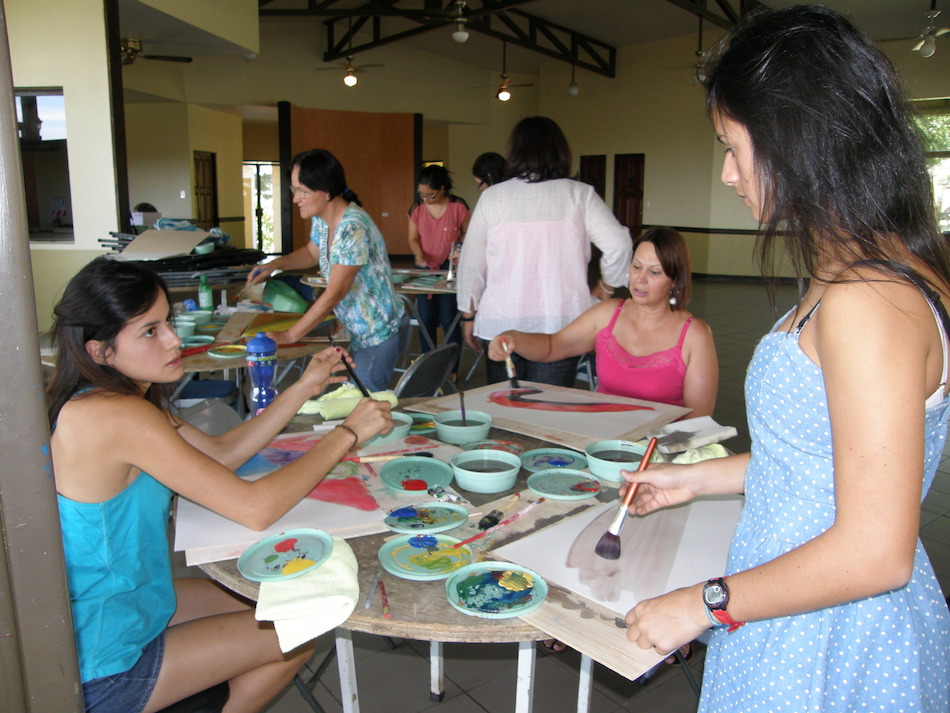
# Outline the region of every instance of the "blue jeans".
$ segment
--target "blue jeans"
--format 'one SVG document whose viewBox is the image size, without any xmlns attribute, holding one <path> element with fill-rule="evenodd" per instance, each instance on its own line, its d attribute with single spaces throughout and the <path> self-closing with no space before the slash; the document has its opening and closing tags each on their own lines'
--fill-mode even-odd
<svg viewBox="0 0 950 713">
<path fill-rule="evenodd" d="M 518 379 L 528 381 L 559 386 L 574 387 L 575 378 L 579 356 L 551 362 L 538 362 L 527 360 L 517 354 L 512 354 L 512 359 Z M 487 383 L 495 383 L 509 380 L 504 361 L 493 361 L 486 356 Z M 487 353 L 488 340 L 482 340 L 484 349 Z"/>
<path fill-rule="evenodd" d="M 141 656 L 131 669 L 125 672 L 88 681 L 82 684 L 86 713 L 139 713 L 147 704 L 156 683 L 163 659 L 164 649 L 164 632 L 145 646 Z"/>
<path fill-rule="evenodd" d="M 457 372 L 461 356 L 462 338 L 462 331 L 459 323 L 455 323 L 455 328 L 449 333 L 450 328 L 458 313 L 456 296 L 452 294 L 417 295 L 417 309 L 420 319 L 419 333 L 420 353 L 426 353 L 432 349 L 422 335 L 423 330 L 428 334 L 434 346 L 439 346 L 438 333 L 438 327 L 440 323 L 444 332 L 447 336 L 445 343 L 455 342 L 461 347 L 452 372 Z"/>
<path fill-rule="evenodd" d="M 354 364 L 354 371 L 360 380 L 369 391 L 382 391 L 388 389 L 398 359 L 403 352 L 408 341 L 410 333 L 410 319 L 407 311 L 403 316 L 398 332 L 384 342 L 374 346 L 350 351 Z"/>
</svg>

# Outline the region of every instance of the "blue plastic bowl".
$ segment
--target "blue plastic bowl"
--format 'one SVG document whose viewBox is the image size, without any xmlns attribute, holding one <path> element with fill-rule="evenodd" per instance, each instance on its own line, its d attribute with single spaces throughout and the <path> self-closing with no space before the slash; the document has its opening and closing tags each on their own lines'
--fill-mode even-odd
<svg viewBox="0 0 950 713">
<path fill-rule="evenodd" d="M 466 410 L 466 418 L 467 426 L 451 425 L 451 422 L 461 421 L 461 410 L 452 410 L 435 415 L 434 419 L 438 440 L 448 443 L 459 445 L 486 439 L 492 423 L 492 418 L 490 414 L 483 412 Z"/>
<path fill-rule="evenodd" d="M 520 457 L 506 451 L 489 449 L 469 450 L 454 455 L 450 463 L 454 472 L 456 484 L 462 489 L 476 493 L 496 493 L 506 491 L 514 487 L 521 465 Z M 485 472 L 479 468 L 487 463 L 503 463 L 509 467 L 504 470 Z"/>
</svg>

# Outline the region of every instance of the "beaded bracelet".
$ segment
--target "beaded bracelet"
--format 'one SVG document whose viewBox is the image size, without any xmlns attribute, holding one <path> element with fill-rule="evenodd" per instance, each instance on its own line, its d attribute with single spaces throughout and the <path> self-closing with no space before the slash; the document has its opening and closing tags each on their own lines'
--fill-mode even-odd
<svg viewBox="0 0 950 713">
<path fill-rule="evenodd" d="M 359 437 L 355 430 L 348 426 L 344 424 L 339 424 L 334 428 L 339 428 L 343 429 L 353 435 L 354 439 L 353 447 L 359 443 Z"/>
</svg>

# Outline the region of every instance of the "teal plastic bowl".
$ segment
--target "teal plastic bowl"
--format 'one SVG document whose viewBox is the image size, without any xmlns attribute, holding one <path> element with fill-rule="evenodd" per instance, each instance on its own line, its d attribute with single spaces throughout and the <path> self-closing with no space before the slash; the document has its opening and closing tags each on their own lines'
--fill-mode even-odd
<svg viewBox="0 0 950 713">
<path fill-rule="evenodd" d="M 520 457 L 506 451 L 489 449 L 480 449 L 469 451 L 464 451 L 455 455 L 450 461 L 455 477 L 455 481 L 458 487 L 467 491 L 477 493 L 496 493 L 506 491 L 514 487 L 521 465 Z"/>
<path fill-rule="evenodd" d="M 191 317 L 197 326 L 207 324 L 211 321 L 213 314 L 213 310 L 200 310 L 194 310 L 184 313 L 189 317 Z"/>
<path fill-rule="evenodd" d="M 492 418 L 490 414 L 483 412 L 466 410 L 466 419 L 467 425 L 463 426 L 455 424 L 461 420 L 461 410 L 452 410 L 435 415 L 434 420 L 438 439 L 446 443 L 461 445 L 480 440 L 486 439 L 492 423 Z"/>
<path fill-rule="evenodd" d="M 584 449 L 588 462 L 588 469 L 590 473 L 605 481 L 618 484 L 622 479 L 620 470 L 634 471 L 638 466 L 645 451 L 644 447 L 630 441 L 614 440 L 603 440 L 589 445 Z"/>
<path fill-rule="evenodd" d="M 393 428 L 387 433 L 376 435 L 364 442 L 364 445 L 371 445 L 388 442 L 404 438 L 409 435 L 410 430 L 413 423 L 412 417 L 406 414 L 398 412 L 392 412 Z"/>
</svg>

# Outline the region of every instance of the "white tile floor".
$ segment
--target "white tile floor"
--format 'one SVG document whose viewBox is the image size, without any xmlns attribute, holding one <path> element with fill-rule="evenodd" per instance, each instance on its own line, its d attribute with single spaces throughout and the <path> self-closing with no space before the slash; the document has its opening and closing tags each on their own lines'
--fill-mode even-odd
<svg viewBox="0 0 950 713">
<path fill-rule="evenodd" d="M 361 709 L 366 712 L 413 713 L 428 711 L 443 713 L 500 713 L 514 710 L 517 646 L 492 644 L 446 644 L 445 649 L 446 695 L 440 703 L 428 699 L 428 646 L 423 642 L 397 640 L 394 650 L 381 637 L 357 634 L 355 640 Z M 714 335 L 721 369 L 716 421 L 738 427 L 740 436 L 726 444 L 735 450 L 748 448 L 742 388 L 746 367 L 757 339 L 770 328 L 773 320 L 762 285 L 709 280 L 696 282 L 690 310 L 710 323 Z M 696 699 L 679 667 L 662 665 L 658 673 L 644 685 L 623 678 L 595 664 L 595 683 L 591 706 L 593 712 L 683 713 L 696 710 Z M 945 592 L 950 590 L 950 450 L 922 507 L 920 533 Z M 535 710 L 556 713 L 572 711 L 576 708 L 579 655 L 571 650 L 557 655 L 540 649 L 536 669 Z M 315 687 L 314 694 L 327 713 L 342 711 L 337 667 L 334 660 Z M 311 713 L 298 692 L 291 687 L 270 707 L 271 713 Z M 789 286 L 778 290 L 778 312 L 783 312 L 795 301 L 795 290 Z M 699 645 L 689 667 L 701 679 L 704 650 Z M 314 661 L 319 661 L 333 643 L 329 635 L 322 637 Z M 473 355 L 465 353 L 461 373 L 466 373 Z M 477 385 L 477 374 L 471 385 Z"/>
</svg>

